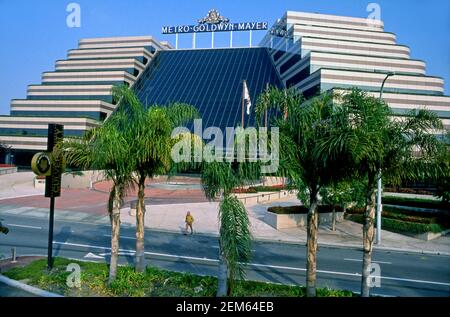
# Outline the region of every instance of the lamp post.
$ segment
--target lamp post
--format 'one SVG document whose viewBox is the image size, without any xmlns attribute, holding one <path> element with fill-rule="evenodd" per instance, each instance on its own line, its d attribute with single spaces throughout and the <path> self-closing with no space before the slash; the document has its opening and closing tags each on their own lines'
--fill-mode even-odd
<svg viewBox="0 0 450 317">
<path fill-rule="evenodd" d="M 382 191 L 382 176 L 381 167 L 378 174 L 377 187 L 377 211 L 376 209 L 377 215 L 377 223 L 376 240 L 376 244 L 380 244 L 381 242 L 381 223 L 382 203 L 381 199 Z M 380 91 L 379 101 L 381 102 L 384 88 L 384 86 L 388 78 L 395 75 L 397 73 L 393 72 L 388 72 L 382 83 Z"/>
</svg>

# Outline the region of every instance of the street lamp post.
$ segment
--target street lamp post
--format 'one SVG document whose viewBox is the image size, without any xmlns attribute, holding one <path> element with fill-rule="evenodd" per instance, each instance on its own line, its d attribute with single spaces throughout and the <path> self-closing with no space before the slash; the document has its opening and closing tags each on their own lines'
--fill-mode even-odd
<svg viewBox="0 0 450 317">
<path fill-rule="evenodd" d="M 376 240 L 376 244 L 380 244 L 381 242 L 381 224 L 382 202 L 381 198 L 382 192 L 382 176 L 381 167 L 378 174 L 377 189 L 377 223 Z M 395 72 L 389 72 L 384 79 L 381 86 L 380 92 L 379 101 L 382 101 L 382 97 L 384 88 L 384 86 L 388 78 L 395 75 Z"/>
</svg>

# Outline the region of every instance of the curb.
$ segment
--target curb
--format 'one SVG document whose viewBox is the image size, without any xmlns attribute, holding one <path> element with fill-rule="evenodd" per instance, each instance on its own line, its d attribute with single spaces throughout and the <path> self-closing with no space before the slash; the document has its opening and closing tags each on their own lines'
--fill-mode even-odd
<svg viewBox="0 0 450 317">
<path fill-rule="evenodd" d="M 26 284 L 9 278 L 5 276 L 0 274 L 0 283 L 2 283 L 14 288 L 16 288 L 31 294 L 41 297 L 64 297 L 62 295 L 46 291 Z"/>
</svg>

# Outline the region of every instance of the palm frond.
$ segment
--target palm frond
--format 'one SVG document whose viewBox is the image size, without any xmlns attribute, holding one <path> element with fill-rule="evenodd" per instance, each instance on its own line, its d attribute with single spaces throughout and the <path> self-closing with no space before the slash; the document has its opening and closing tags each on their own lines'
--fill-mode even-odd
<svg viewBox="0 0 450 317">
<path fill-rule="evenodd" d="M 220 248 L 227 262 L 230 279 L 230 289 L 233 289 L 232 285 L 236 279 L 243 279 L 245 276 L 245 264 L 250 262 L 251 258 L 251 234 L 249 229 L 250 223 L 246 210 L 243 204 L 235 197 L 228 195 L 226 195 L 220 204 L 219 209 L 220 233 Z"/>
</svg>

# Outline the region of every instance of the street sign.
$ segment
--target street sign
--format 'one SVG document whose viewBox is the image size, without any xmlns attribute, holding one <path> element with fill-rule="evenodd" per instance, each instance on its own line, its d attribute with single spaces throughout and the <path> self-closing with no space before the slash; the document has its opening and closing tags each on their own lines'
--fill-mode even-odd
<svg viewBox="0 0 450 317">
<path fill-rule="evenodd" d="M 61 151 L 55 151 L 55 146 L 62 142 L 64 134 L 63 131 L 63 126 L 58 124 L 49 124 L 48 131 L 48 136 L 47 151 L 52 153 L 51 158 L 51 171 L 50 175 L 46 176 L 45 197 L 60 197 L 61 181 L 61 175 L 63 171 L 63 157 Z"/>
<path fill-rule="evenodd" d="M 33 157 L 31 166 L 34 173 L 39 176 L 45 176 L 46 178 L 45 197 L 50 197 L 49 229 L 48 244 L 48 270 L 52 269 L 53 263 L 52 253 L 53 245 L 54 210 L 55 204 L 55 197 L 60 197 L 61 183 L 61 175 L 64 170 L 64 160 L 62 151 L 57 145 L 63 141 L 64 134 L 63 131 L 63 126 L 58 124 L 49 124 L 48 127 L 47 152 L 36 153 Z"/>
</svg>

